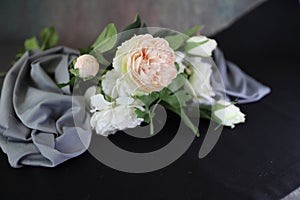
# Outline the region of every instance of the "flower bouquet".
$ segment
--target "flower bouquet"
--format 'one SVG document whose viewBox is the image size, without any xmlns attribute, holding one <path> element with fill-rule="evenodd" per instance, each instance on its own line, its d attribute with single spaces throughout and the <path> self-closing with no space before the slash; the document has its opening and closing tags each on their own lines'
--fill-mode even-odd
<svg viewBox="0 0 300 200">
<path fill-rule="evenodd" d="M 95 130 L 96 135 L 108 136 L 117 132 L 139 127 L 147 127 L 147 134 L 151 136 L 157 133 L 154 121 L 159 119 L 160 115 L 156 113 L 158 105 L 178 115 L 184 123 L 195 135 L 199 136 L 198 121 L 194 119 L 205 118 L 217 124 L 213 129 L 218 129 L 223 125 L 234 128 L 236 124 L 245 122 L 245 116 L 236 105 L 237 101 L 231 101 L 224 87 L 223 78 L 212 58 L 214 50 L 216 58 L 222 56 L 217 47 L 217 41 L 198 34 L 202 27 L 198 26 L 181 33 L 167 29 L 147 27 L 141 21 L 140 17 L 136 16 L 135 20 L 122 31 L 118 33 L 114 24 L 108 24 L 101 33 L 94 43 L 87 48 L 77 51 L 64 47 L 55 47 L 58 37 L 54 29 L 50 28 L 43 29 L 40 36 L 40 44 L 36 37 L 27 39 L 24 44 L 24 49 L 17 55 L 18 59 L 6 76 L 3 87 L 1 102 L 2 118 L 6 118 L 1 123 L 0 146 L 8 155 L 10 163 L 13 167 L 19 167 L 23 165 L 54 166 L 68 159 L 79 155 L 87 149 L 91 141 L 91 130 Z M 266 95 L 267 91 L 256 98 Z"/>
<path fill-rule="evenodd" d="M 85 93 L 92 116 L 90 122 L 91 127 L 100 135 L 107 136 L 118 131 L 136 127 L 142 123 L 150 125 L 149 135 L 154 134 L 153 121 L 155 114 L 155 106 L 159 104 L 179 115 L 195 134 L 199 135 L 198 129 L 190 120 L 183 108 L 191 106 L 198 107 L 200 116 L 215 120 L 220 124 L 233 127 L 237 124 L 245 121 L 245 116 L 233 102 L 226 101 L 216 94 L 216 90 L 211 86 L 212 66 L 211 54 L 217 45 L 216 41 L 202 35 L 194 36 L 202 27 L 197 26 L 183 33 L 175 33 L 169 30 L 143 27 L 138 15 L 134 22 L 118 34 L 114 25 L 110 24 L 106 27 L 94 43 L 86 51 L 81 51 L 80 56 L 73 61 L 70 70 L 73 77 L 69 83 L 58 84 L 59 88 L 71 84 L 77 84 L 77 88 L 80 88 L 81 81 L 90 81 L 92 86 Z M 105 58 L 113 55 L 111 61 Z"/>
</svg>

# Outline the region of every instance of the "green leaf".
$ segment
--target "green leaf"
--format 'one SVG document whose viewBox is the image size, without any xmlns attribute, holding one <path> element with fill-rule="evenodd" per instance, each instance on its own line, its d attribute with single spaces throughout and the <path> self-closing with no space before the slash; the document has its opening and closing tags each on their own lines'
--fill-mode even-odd
<svg viewBox="0 0 300 200">
<path fill-rule="evenodd" d="M 69 85 L 69 81 L 68 83 L 58 83 L 57 86 L 58 88 L 62 88 L 68 86 Z"/>
<path fill-rule="evenodd" d="M 147 113 L 137 108 L 135 110 L 136 115 L 137 113 L 137 118 L 144 118 L 144 117 Z"/>
<path fill-rule="evenodd" d="M 180 68 L 179 64 L 176 62 L 174 63 L 177 71 L 178 72 Z"/>
<path fill-rule="evenodd" d="M 72 68 L 68 71 L 70 71 L 70 73 L 77 77 L 78 75 L 79 77 L 79 69 L 76 69 Z"/>
<path fill-rule="evenodd" d="M 74 85 L 75 81 L 76 81 L 76 77 L 72 77 L 69 82 L 65 83 L 58 83 L 57 86 L 58 88 L 62 88 L 67 86 L 70 85 Z"/>
<path fill-rule="evenodd" d="M 191 100 L 192 96 L 185 91 L 186 90 L 181 90 L 172 94 L 170 90 L 165 88 L 160 93 L 160 97 L 162 100 L 170 105 L 175 108 L 179 108 L 183 106 L 185 106 L 187 101 Z"/>
<path fill-rule="evenodd" d="M 173 32 L 169 30 L 165 29 L 163 30 L 161 30 L 153 34 L 153 37 L 158 37 L 163 38 L 169 35 L 172 35 Z"/>
<path fill-rule="evenodd" d="M 21 49 L 16 56 L 17 59 L 21 58 L 24 54 L 25 53 L 25 49 Z"/>
<path fill-rule="evenodd" d="M 210 120 L 212 116 L 211 115 L 211 111 L 208 110 L 200 109 L 200 117 L 206 119 Z"/>
<path fill-rule="evenodd" d="M 97 39 L 92 46 L 92 47 L 100 53 L 106 52 L 112 49 L 116 43 L 117 41 L 117 30 L 114 24 L 111 23 L 106 26 Z"/>
<path fill-rule="evenodd" d="M 38 42 L 36 37 L 31 37 L 33 38 L 26 39 L 24 43 L 25 50 L 27 50 L 40 49 Z"/>
<path fill-rule="evenodd" d="M 186 42 L 186 44 L 184 49 L 186 53 L 190 50 L 197 47 L 202 45 L 208 42 L 210 40 L 207 40 L 209 39 L 205 40 L 201 42 Z"/>
<path fill-rule="evenodd" d="M 162 100 L 166 100 L 171 96 L 172 92 L 170 89 L 166 88 L 162 89 L 159 93 L 159 96 Z"/>
<path fill-rule="evenodd" d="M 144 111 L 141 110 L 137 108 L 135 111 L 135 113 L 136 113 L 138 118 L 143 118 L 145 123 L 148 123 L 148 125 L 151 121 L 151 117 L 149 111 L 148 112 Z"/>
<path fill-rule="evenodd" d="M 161 99 L 165 102 L 169 104 L 170 105 L 171 105 L 175 108 L 180 108 L 180 104 L 176 96 L 173 95 L 171 90 L 167 88 L 163 88 L 165 89 L 161 90 L 159 94 Z"/>
<path fill-rule="evenodd" d="M 93 47 L 92 46 L 88 46 L 87 49 L 85 49 L 79 48 L 78 50 L 80 54 L 80 55 L 89 54 L 90 54 L 90 53 L 93 49 Z"/>
<path fill-rule="evenodd" d="M 193 132 L 193 133 L 199 137 L 200 135 L 200 133 L 198 127 L 196 127 L 190 119 L 182 109 L 180 115 L 181 118 L 184 122 Z"/>
<path fill-rule="evenodd" d="M 180 34 L 178 35 L 174 35 L 166 36 L 165 38 L 168 42 L 170 47 L 174 50 L 176 50 L 181 47 L 181 46 L 184 42 L 186 38 L 184 35 Z"/>
<path fill-rule="evenodd" d="M 40 34 L 41 46 L 39 43 L 36 37 L 32 37 L 28 39 L 25 40 L 24 45 L 24 49 L 21 49 L 17 55 L 16 54 L 16 59 L 18 59 L 22 57 L 25 52 L 25 51 L 30 50 L 36 49 L 45 50 L 55 46 L 58 40 L 58 36 L 54 28 L 52 27 L 48 28 L 45 28 L 41 30 Z M 11 64 L 13 64 L 17 61 L 15 61 Z"/>
<path fill-rule="evenodd" d="M 181 106 L 185 106 L 186 104 L 186 102 L 190 101 L 192 99 L 192 95 L 191 95 L 184 90 L 180 90 L 173 95 L 174 97 L 175 95 L 178 101 Z"/>
<path fill-rule="evenodd" d="M 42 42 L 41 50 L 45 50 L 50 48 L 56 45 L 58 40 L 58 35 L 55 30 L 54 27 L 47 27 L 49 28 L 45 28 L 41 30 L 40 34 L 41 44 Z"/>
<path fill-rule="evenodd" d="M 6 76 L 7 72 L 0 72 L 0 78 L 4 78 Z"/>
<path fill-rule="evenodd" d="M 200 135 L 200 133 L 198 127 L 196 127 L 190 119 L 185 113 L 182 109 L 181 112 L 180 116 L 181 118 L 184 122 L 193 132 L 193 133 L 199 137 Z"/>
<path fill-rule="evenodd" d="M 103 64 L 105 66 L 109 66 L 111 63 L 108 61 L 107 60 L 103 55 L 102 53 L 98 53 L 95 51 L 91 51 L 90 54 L 94 56 L 100 64 Z"/>
<path fill-rule="evenodd" d="M 135 17 L 134 21 L 123 29 L 123 31 L 131 30 L 132 29 L 141 28 L 143 24 L 142 23 L 140 18 L 138 14 L 135 16 Z"/>
<path fill-rule="evenodd" d="M 172 81 L 170 85 L 166 86 L 173 92 L 174 92 L 178 90 L 179 89 L 184 86 L 184 85 L 187 80 L 184 76 L 183 74 L 178 74 L 176 78 Z"/>
<path fill-rule="evenodd" d="M 155 92 L 148 94 L 150 95 L 137 96 L 135 97 L 141 100 L 145 105 L 146 108 L 145 111 L 137 110 L 136 111 L 138 117 L 143 118 L 145 122 L 150 124 L 150 133 L 153 133 L 153 124 L 152 119 L 154 115 L 154 111 L 156 107 L 154 107 L 152 111 L 150 109 L 151 105 L 158 100 L 157 104 L 158 103 L 162 100 L 166 106 L 166 108 L 174 112 L 179 115 L 191 130 L 197 135 L 199 135 L 199 131 L 198 130 L 193 124 L 186 114 L 183 112 L 181 108 L 185 105 L 187 101 L 191 100 L 192 96 L 187 93 L 183 90 L 178 91 L 174 93 L 168 88 L 164 88 L 164 89 L 159 92 L 160 93 Z M 174 88 L 181 88 L 184 83 L 181 79 L 185 79 L 183 76 L 179 75 L 179 79 L 175 80 Z"/>
<path fill-rule="evenodd" d="M 186 125 L 188 127 L 192 130 L 195 135 L 200 136 L 200 133 L 197 126 L 195 126 L 188 116 L 186 114 L 183 109 L 179 108 L 176 108 L 170 105 L 165 105 L 166 109 L 168 109 L 172 111 L 178 115 L 179 116 L 180 116 L 183 121 Z"/>
<path fill-rule="evenodd" d="M 152 104 L 157 100 L 158 100 L 159 96 L 159 94 L 155 92 L 150 93 L 149 95 L 137 96 L 135 97 L 142 101 L 145 105 L 145 106 L 148 110 Z"/>
<path fill-rule="evenodd" d="M 203 26 L 198 26 L 200 25 L 196 26 L 184 32 L 184 34 L 190 37 L 196 34 L 202 27 Z"/>
</svg>

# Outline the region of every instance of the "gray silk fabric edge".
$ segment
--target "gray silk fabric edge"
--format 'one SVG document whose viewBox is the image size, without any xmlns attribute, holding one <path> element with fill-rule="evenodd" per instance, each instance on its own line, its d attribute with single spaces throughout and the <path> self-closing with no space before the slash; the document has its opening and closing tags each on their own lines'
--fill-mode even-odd
<svg viewBox="0 0 300 200">
<path fill-rule="evenodd" d="M 90 117 L 88 113 L 85 109 L 83 97 L 71 97 L 70 88 L 66 87 L 62 89 L 57 88 L 56 83 L 69 82 L 69 76 L 68 67 L 70 63 L 78 55 L 77 51 L 64 47 L 57 47 L 44 51 L 28 51 L 10 70 L 5 78 L 2 90 L 0 102 L 0 145 L 3 151 L 7 154 L 10 165 L 16 168 L 25 165 L 53 167 L 71 158 L 78 156 L 87 150 L 91 137 L 91 132 L 89 123 Z M 242 71 L 233 63 L 226 61 L 221 50 L 217 49 L 214 52 L 214 60 L 217 66 L 226 90 L 226 94 L 227 98 L 239 98 L 238 103 L 246 103 L 258 101 L 263 97 L 270 92 L 270 88 L 266 87 L 249 76 Z M 213 78 L 220 75 L 213 74 Z"/>
<path fill-rule="evenodd" d="M 9 71 L 4 80 L 1 96 L 0 107 L 0 145 L 3 151 L 7 154 L 10 165 L 16 168 L 25 165 L 53 167 L 69 159 L 77 156 L 85 152 L 89 143 L 91 136 L 91 131 L 89 125 L 89 117 L 83 105 L 84 101 L 81 97 L 72 97 L 68 86 L 60 90 L 55 83 L 63 83 L 69 81 L 69 76 L 68 67 L 70 63 L 78 55 L 77 51 L 64 47 L 57 47 L 44 51 L 27 51 L 23 56 Z M 80 123 L 77 128 L 74 121 L 74 116 Z"/>
<path fill-rule="evenodd" d="M 224 56 L 222 51 L 218 48 L 214 52 L 214 61 L 217 65 L 218 71 L 213 73 L 213 79 L 218 80 L 218 77 L 221 76 L 224 85 L 225 91 L 225 97 L 228 100 L 236 100 L 239 104 L 255 102 L 258 101 L 266 95 L 270 93 L 270 88 L 262 84 L 242 71 L 238 66 L 231 62 L 226 60 Z"/>
</svg>

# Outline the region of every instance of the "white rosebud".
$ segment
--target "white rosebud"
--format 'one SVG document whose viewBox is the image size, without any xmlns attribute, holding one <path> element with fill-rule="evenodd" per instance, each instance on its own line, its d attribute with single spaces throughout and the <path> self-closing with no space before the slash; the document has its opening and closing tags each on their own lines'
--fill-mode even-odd
<svg viewBox="0 0 300 200">
<path fill-rule="evenodd" d="M 217 47 L 217 43 L 215 40 L 207 38 L 207 37 L 201 35 L 199 36 L 195 36 L 190 38 L 186 41 L 185 50 L 189 55 L 205 57 L 211 57 L 212 55 L 212 51 Z"/>
<path fill-rule="evenodd" d="M 86 54 L 77 58 L 76 62 L 74 66 L 74 68 L 79 70 L 79 77 L 82 78 L 90 78 L 96 76 L 99 70 L 99 64 L 97 60 L 94 56 L 87 54 Z"/>
<path fill-rule="evenodd" d="M 234 128 L 236 124 L 245 122 L 245 114 L 242 113 L 238 107 L 229 102 L 222 100 L 221 100 L 217 102 L 215 106 L 217 109 L 215 110 L 213 114 L 220 120 L 222 125 L 229 126 L 232 128 Z M 221 108 L 218 109 L 218 106 L 219 107 Z"/>
</svg>

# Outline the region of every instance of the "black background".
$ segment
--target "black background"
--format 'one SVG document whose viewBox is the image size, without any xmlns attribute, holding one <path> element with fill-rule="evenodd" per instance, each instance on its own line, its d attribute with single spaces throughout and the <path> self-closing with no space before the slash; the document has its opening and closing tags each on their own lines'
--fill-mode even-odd
<svg viewBox="0 0 300 200">
<path fill-rule="evenodd" d="M 100 163 L 87 153 L 51 169 L 31 167 L 16 169 L 11 168 L 4 153 L 0 152 L 0 199 L 145 199 L 280 199 L 300 186 L 300 97 L 299 93 L 300 73 L 300 4 L 295 0 L 273 0 L 263 4 L 239 20 L 229 28 L 215 36 L 226 57 L 240 66 L 244 71 L 263 83 L 271 87 L 272 93 L 259 102 L 240 106 L 243 112 L 247 114 L 247 123 L 238 126 L 234 129 L 225 128 L 216 146 L 210 154 L 202 160 L 198 158 L 198 152 L 202 142 L 201 138 L 195 140 L 187 152 L 179 159 L 168 167 L 155 172 L 140 174 L 132 174 L 116 171 Z M 149 142 L 148 146 L 162 142 L 160 137 L 156 137 L 155 142 Z M 129 144 L 130 140 L 126 138 L 122 143 Z M 124 137 L 114 138 L 119 143 Z M 164 138 L 173 136 L 165 134 Z"/>
</svg>

